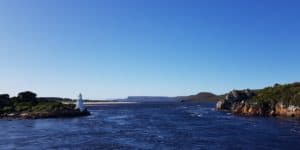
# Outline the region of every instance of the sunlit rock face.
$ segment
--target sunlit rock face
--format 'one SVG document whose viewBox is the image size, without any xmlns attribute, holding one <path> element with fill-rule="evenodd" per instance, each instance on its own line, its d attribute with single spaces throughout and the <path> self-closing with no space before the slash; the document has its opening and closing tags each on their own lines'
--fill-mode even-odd
<svg viewBox="0 0 300 150">
<path fill-rule="evenodd" d="M 222 99 L 218 101 L 216 105 L 216 109 L 221 110 L 229 110 L 239 108 L 237 105 L 239 104 L 244 105 L 246 100 L 252 98 L 250 97 L 254 96 L 254 92 L 250 90 L 246 89 L 248 90 L 234 90 L 228 93 L 225 97 L 225 99 Z"/>
<path fill-rule="evenodd" d="M 275 115 L 284 116 L 295 117 L 299 117 L 300 115 L 300 107 L 298 106 L 291 105 L 285 106 L 285 105 L 281 103 L 277 103 L 279 104 L 276 104 L 274 113 Z"/>
<path fill-rule="evenodd" d="M 81 112 L 85 110 L 85 109 L 82 98 L 82 94 L 79 94 L 78 100 L 77 100 L 75 109 L 79 109 Z"/>
<path fill-rule="evenodd" d="M 224 99 L 219 100 L 216 104 L 216 109 L 219 110 L 226 110 L 230 111 L 235 114 L 243 115 L 248 116 L 277 116 L 296 117 L 300 117 L 300 107 L 298 106 L 289 104 L 285 105 L 282 102 L 262 104 L 258 104 L 258 101 L 253 102 L 251 99 L 255 94 L 253 91 L 249 90 L 242 90 L 240 91 L 234 90 L 225 95 Z"/>
</svg>

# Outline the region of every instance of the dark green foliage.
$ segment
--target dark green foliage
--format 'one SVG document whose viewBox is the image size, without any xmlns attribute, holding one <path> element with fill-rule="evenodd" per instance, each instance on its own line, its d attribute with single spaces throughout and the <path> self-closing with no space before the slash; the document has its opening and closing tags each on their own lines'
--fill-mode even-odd
<svg viewBox="0 0 300 150">
<path fill-rule="evenodd" d="M 0 111 L 2 113 L 9 113 L 14 111 L 14 107 L 12 106 L 5 106 L 1 108 Z"/>
<path fill-rule="evenodd" d="M 18 94 L 18 99 L 22 101 L 35 101 L 36 100 L 36 96 L 38 96 L 34 93 L 29 91 L 24 91 L 26 92 L 22 92 Z"/>
<path fill-rule="evenodd" d="M 9 95 L 7 94 L 0 94 L 0 100 L 5 99 L 9 99 Z"/>
<path fill-rule="evenodd" d="M 260 105 L 262 106 L 269 105 L 273 105 L 277 103 L 277 102 L 281 102 L 285 105 L 293 105 L 300 106 L 300 83 L 294 83 L 290 84 L 286 84 L 284 85 L 276 84 L 272 87 L 268 87 L 261 90 L 257 90 L 256 93 L 256 94 L 252 99 L 252 101 L 256 102 Z"/>
<path fill-rule="evenodd" d="M 18 97 L 15 97 L 9 98 L 9 95 L 6 94 L 0 95 L 0 113 L 20 112 L 54 112 L 68 110 L 74 110 L 75 106 L 74 104 L 64 104 L 60 102 L 46 99 L 37 99 L 35 93 L 30 92 L 26 91 L 28 92 L 23 92 L 18 94 Z"/>
<path fill-rule="evenodd" d="M 8 105 L 10 103 L 9 96 L 8 94 L 1 94 L 0 97 L 0 107 L 2 107 Z"/>
<path fill-rule="evenodd" d="M 58 102 L 40 102 L 31 109 L 34 111 L 56 111 L 63 110 L 65 108 L 63 104 Z"/>
</svg>

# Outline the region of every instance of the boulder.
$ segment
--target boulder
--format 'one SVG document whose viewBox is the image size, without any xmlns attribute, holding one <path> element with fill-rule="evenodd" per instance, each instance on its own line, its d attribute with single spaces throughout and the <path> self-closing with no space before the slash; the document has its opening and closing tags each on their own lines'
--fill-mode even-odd
<svg viewBox="0 0 300 150">
<path fill-rule="evenodd" d="M 229 110 L 231 107 L 231 103 L 229 101 L 223 100 L 219 100 L 216 104 L 216 109 L 219 110 Z"/>
<path fill-rule="evenodd" d="M 216 105 L 216 109 L 221 110 L 228 110 L 237 109 L 237 106 L 241 104 L 245 104 L 245 100 L 249 99 L 253 96 L 255 95 L 253 91 L 246 89 L 248 90 L 240 90 L 242 91 L 237 90 L 233 90 L 227 94 L 225 95 L 225 99 L 219 100 Z M 240 107 L 239 109 L 241 109 Z"/>
</svg>

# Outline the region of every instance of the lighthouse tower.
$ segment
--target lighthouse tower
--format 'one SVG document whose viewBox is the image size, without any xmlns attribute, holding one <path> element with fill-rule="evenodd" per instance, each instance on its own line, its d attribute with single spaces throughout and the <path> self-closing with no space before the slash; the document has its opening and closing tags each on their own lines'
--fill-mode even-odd
<svg viewBox="0 0 300 150">
<path fill-rule="evenodd" d="M 83 102 L 82 98 L 82 94 L 80 93 L 78 97 L 78 100 L 77 100 L 75 109 L 79 109 L 81 112 L 84 111 L 85 108 Z"/>
</svg>

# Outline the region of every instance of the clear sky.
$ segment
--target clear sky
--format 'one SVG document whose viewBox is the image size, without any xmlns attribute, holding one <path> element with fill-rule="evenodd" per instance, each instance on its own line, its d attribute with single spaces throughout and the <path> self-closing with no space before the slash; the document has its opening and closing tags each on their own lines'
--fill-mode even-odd
<svg viewBox="0 0 300 150">
<path fill-rule="evenodd" d="M 201 91 L 208 91 L 220 94 L 232 89 L 259 88 L 277 83 L 286 83 L 300 80 L 300 2 L 296 0 L 196 0 L 83 0 L 1 0 L 0 8 L 0 93 L 8 93 L 15 96 L 19 91 L 30 90 L 37 92 L 41 96 L 58 96 L 75 98 L 78 93 L 82 92 L 85 97 L 97 99 L 106 98 L 119 98 L 131 95 L 156 95 L 171 96 L 195 94 Z"/>
</svg>

